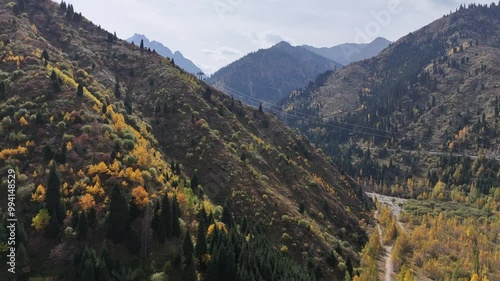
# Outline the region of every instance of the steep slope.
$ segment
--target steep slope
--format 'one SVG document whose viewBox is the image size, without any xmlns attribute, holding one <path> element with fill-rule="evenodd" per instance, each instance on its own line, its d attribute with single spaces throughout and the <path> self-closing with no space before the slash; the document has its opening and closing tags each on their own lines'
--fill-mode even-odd
<svg viewBox="0 0 500 281">
<path fill-rule="evenodd" d="M 490 7 L 471 5 L 436 21 L 427 26 L 400 39 L 374 58 L 354 63 L 334 73 L 328 73 L 318 78 L 318 83 L 306 90 L 293 93 L 282 103 L 291 114 L 297 111 L 318 117 L 336 127 L 338 139 L 349 140 L 349 134 L 372 139 L 378 143 L 385 142 L 393 138 L 407 148 L 416 148 L 420 143 L 427 149 L 448 149 L 450 142 L 455 142 L 454 150 L 486 148 L 490 152 L 495 151 L 499 143 L 498 127 L 500 86 L 497 81 L 500 74 L 499 60 L 500 48 L 500 7 L 494 4 Z M 337 128 L 345 126 L 345 130 Z"/>
<path fill-rule="evenodd" d="M 162 56 L 166 58 L 173 58 L 176 65 L 177 65 L 188 72 L 196 75 L 198 73 L 203 71 L 198 67 L 190 60 L 184 57 L 181 52 L 177 51 L 173 53 L 169 48 L 165 46 L 161 43 L 157 41 L 150 41 L 146 36 L 136 33 L 131 37 L 126 40 L 127 42 L 132 43 L 132 41 L 135 45 L 139 45 L 141 41 L 144 42 L 144 47 L 155 51 Z"/>
<path fill-rule="evenodd" d="M 17 175 L 16 214 L 19 228 L 17 276 L 10 279 L 19 280 L 34 276 L 54 277 L 59 280 L 91 280 L 88 274 L 101 281 L 106 276 L 121 280 L 145 280 L 153 273 L 168 274 L 169 280 L 192 280 L 185 275 L 201 273 L 204 280 L 217 280 L 225 269 L 238 275 L 233 280 L 254 280 L 264 273 L 277 272 L 282 280 L 313 280 L 322 276 L 327 280 L 344 276 L 345 264 L 358 263 L 360 250 L 366 239 L 364 229 L 371 204 L 359 187 L 337 170 L 326 157 L 310 145 L 306 139 L 294 133 L 273 116 L 253 109 L 207 86 L 159 55 L 120 40 L 90 22 L 64 3 L 59 6 L 49 1 L 20 1 L 16 3 L 0 0 L 0 101 L 0 172 L 5 176 L 11 168 Z M 192 260 L 189 240 L 196 232 L 196 266 Z M 197 255 L 204 238 L 211 246 L 207 255 Z M 6 228 L 2 227 L 0 250 L 5 253 Z M 2 179 L 1 198 L 7 198 L 7 182 Z M 162 225 L 167 225 L 168 242 L 162 242 Z M 1 199 L 1 215 L 6 218 L 6 199 Z M 94 248 L 102 253 L 96 258 Z M 240 258 L 246 261 L 235 267 Z M 1 271 L 8 265 L 2 261 Z M 104 240 L 113 241 L 104 247 Z"/>
<path fill-rule="evenodd" d="M 366 59 L 371 58 L 377 55 L 384 49 L 390 45 L 390 41 L 382 37 L 378 37 L 372 42 L 363 44 L 347 43 L 331 47 L 326 47 L 318 48 L 313 46 L 303 45 L 302 47 L 308 50 L 331 60 L 342 64 L 343 65 L 347 65 L 354 62 L 359 61 Z"/>
<path fill-rule="evenodd" d="M 340 66 L 338 63 L 329 60 L 300 47 L 295 47 L 286 42 L 281 42 L 268 49 L 262 49 L 256 52 L 251 53 L 240 59 L 224 67 L 213 74 L 211 78 L 215 81 L 216 85 L 220 83 L 222 86 L 231 88 L 244 94 L 258 99 L 273 103 L 285 97 L 290 91 L 306 85 L 309 81 L 314 79 L 317 75 L 328 70 L 332 70 Z M 248 99 L 248 103 L 252 102 Z"/>
</svg>

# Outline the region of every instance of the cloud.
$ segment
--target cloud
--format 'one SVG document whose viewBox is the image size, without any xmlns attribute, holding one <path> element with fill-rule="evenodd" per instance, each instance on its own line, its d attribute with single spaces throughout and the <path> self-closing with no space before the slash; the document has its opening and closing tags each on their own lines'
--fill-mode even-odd
<svg viewBox="0 0 500 281">
<path fill-rule="evenodd" d="M 210 65 L 202 64 L 201 63 L 201 67 L 208 73 L 212 73 L 218 70 L 219 66 L 228 64 L 238 58 L 244 54 L 239 50 L 231 47 L 225 46 L 216 48 L 212 49 L 202 49 L 201 52 L 204 56 L 208 56 L 212 62 Z"/>
</svg>

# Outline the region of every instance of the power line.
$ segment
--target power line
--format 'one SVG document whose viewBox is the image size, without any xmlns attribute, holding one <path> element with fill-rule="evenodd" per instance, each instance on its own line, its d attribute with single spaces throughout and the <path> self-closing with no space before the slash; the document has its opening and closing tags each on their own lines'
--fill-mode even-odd
<svg viewBox="0 0 500 281">
<path fill-rule="evenodd" d="M 219 85 L 215 88 L 222 88 L 224 92 L 228 92 L 230 94 L 244 99 L 253 101 L 256 104 L 261 104 L 264 108 L 277 114 L 289 116 L 317 123 L 324 126 L 366 135 L 388 139 L 401 138 L 405 138 L 404 134 L 397 132 L 392 132 L 387 130 L 383 130 L 366 126 L 333 120 L 328 120 L 331 122 L 337 122 L 338 126 L 318 120 L 319 117 L 293 110 L 284 111 L 281 107 L 271 103 L 243 93 L 219 82 L 207 77 L 206 80 L 209 79 L 213 81 L 213 85 Z M 356 128 L 365 129 L 388 134 L 392 134 L 390 136 L 372 133 L 364 131 L 356 130 Z M 404 140 L 408 143 L 412 143 L 418 145 L 427 140 L 433 140 L 430 138 L 424 138 L 420 141 Z M 498 149 L 497 147 L 486 145 L 484 145 L 480 148 L 487 149 Z M 353 128 L 347 128 L 340 125 L 355 127 Z M 436 140 L 446 141 L 448 140 L 439 138 Z M 436 151 L 434 152 L 438 153 L 440 152 Z"/>
</svg>

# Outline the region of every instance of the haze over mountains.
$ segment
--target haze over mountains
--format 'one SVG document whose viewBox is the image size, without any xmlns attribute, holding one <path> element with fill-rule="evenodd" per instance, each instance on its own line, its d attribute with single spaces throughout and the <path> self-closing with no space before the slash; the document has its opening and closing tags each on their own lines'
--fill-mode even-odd
<svg viewBox="0 0 500 281">
<path fill-rule="evenodd" d="M 180 51 L 176 51 L 173 53 L 169 48 L 165 46 L 161 43 L 157 41 L 150 41 L 145 35 L 138 34 L 136 33 L 125 41 L 132 43 L 133 41 L 135 45 L 139 45 L 142 39 L 146 48 L 151 48 L 152 50 L 156 50 L 157 53 L 166 58 L 173 58 L 175 63 L 183 69 L 191 73 L 196 75 L 198 73 L 203 71 L 190 60 L 184 57 Z"/>
<path fill-rule="evenodd" d="M 268 49 L 262 49 L 247 55 L 215 72 L 209 81 L 221 89 L 230 90 L 250 97 L 243 100 L 248 103 L 255 105 L 262 101 L 272 103 L 276 102 L 287 96 L 290 91 L 300 88 L 306 87 L 309 82 L 314 80 L 320 74 L 329 70 L 334 70 L 352 62 L 371 57 L 377 54 L 391 42 L 382 38 L 378 38 L 369 44 L 345 44 L 329 48 L 316 48 L 309 46 L 293 46 L 286 42 L 281 42 Z"/>
<path fill-rule="evenodd" d="M 322 47 L 320 48 L 312 46 L 306 45 L 301 46 L 306 49 L 331 60 L 339 63 L 343 65 L 347 65 L 353 62 L 359 61 L 370 58 L 377 55 L 384 49 L 390 45 L 390 41 L 382 37 L 378 37 L 373 41 L 369 43 L 362 44 L 350 43 L 346 43 L 331 47 Z"/>
</svg>

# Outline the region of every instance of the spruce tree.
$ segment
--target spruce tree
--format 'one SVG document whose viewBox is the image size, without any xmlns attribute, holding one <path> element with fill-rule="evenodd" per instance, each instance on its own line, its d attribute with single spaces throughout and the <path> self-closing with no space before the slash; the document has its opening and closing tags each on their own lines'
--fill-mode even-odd
<svg viewBox="0 0 500 281">
<path fill-rule="evenodd" d="M 95 268 L 94 264 L 89 260 L 85 260 L 87 261 L 82 261 L 84 262 L 84 266 L 82 272 L 80 276 L 80 280 L 83 281 L 96 281 Z"/>
<path fill-rule="evenodd" d="M 57 214 L 55 211 L 51 213 L 51 218 L 49 224 L 47 228 L 47 233 L 49 236 L 50 237 L 54 239 L 58 237 L 60 231 L 60 227 Z"/>
<path fill-rule="evenodd" d="M 185 265 L 184 268 L 182 279 L 182 281 L 196 281 L 198 280 L 196 271 L 195 264 L 192 260 L 190 263 Z"/>
<path fill-rule="evenodd" d="M 179 219 L 180 217 L 180 208 L 177 201 L 176 197 L 174 195 L 172 202 L 172 236 L 178 238 L 180 238 L 181 234 L 180 223 Z"/>
<path fill-rule="evenodd" d="M 195 257 L 201 262 L 204 255 L 208 253 L 207 243 L 206 239 L 207 231 L 207 226 L 206 226 L 204 221 L 200 221 L 199 224 L 197 234 L 196 244 L 195 249 Z"/>
<path fill-rule="evenodd" d="M 55 70 L 52 70 L 50 78 L 51 80 L 56 81 L 58 78 L 56 73 Z"/>
<path fill-rule="evenodd" d="M 61 196 L 60 193 L 61 182 L 60 178 L 55 162 L 51 165 L 47 183 L 46 198 L 46 205 L 47 209 L 50 214 L 56 214 L 59 212 Z"/>
<path fill-rule="evenodd" d="M 115 186 L 111 194 L 111 199 L 109 207 L 109 213 L 107 225 L 107 237 L 112 241 L 116 243 L 120 242 L 124 239 L 127 232 L 128 223 L 129 219 L 129 211 L 127 202 L 119 187 Z"/>
<path fill-rule="evenodd" d="M 144 48 L 144 43 L 143 39 L 141 39 L 140 46 L 140 50 L 143 50 Z"/>
<path fill-rule="evenodd" d="M 46 60 L 47 62 L 49 59 L 49 55 L 47 51 L 47 50 L 44 49 L 41 55 L 41 58 Z"/>
<path fill-rule="evenodd" d="M 88 224 L 86 214 L 83 212 L 82 211 L 79 215 L 79 217 L 77 227 L 77 239 L 81 241 L 85 240 L 87 236 L 87 230 Z"/>
<path fill-rule="evenodd" d="M 77 96 L 83 96 L 83 86 L 80 84 L 78 84 L 77 89 Z"/>
<path fill-rule="evenodd" d="M 198 189 L 199 182 L 198 179 L 196 172 L 195 172 L 192 177 L 191 180 L 191 188 L 195 194 Z"/>
<path fill-rule="evenodd" d="M 166 243 L 166 239 L 172 237 L 172 209 L 170 203 L 170 201 L 167 194 L 164 195 L 162 202 L 162 208 L 160 214 L 160 218 L 158 228 L 158 234 L 159 242 L 162 244 Z"/>
<path fill-rule="evenodd" d="M 348 256 L 346 260 L 346 269 L 348 273 L 349 271 L 350 276 L 354 275 L 353 274 L 353 267 L 350 257 Z"/>
<path fill-rule="evenodd" d="M 222 220 L 222 222 L 228 227 L 232 227 L 233 225 L 233 217 L 229 207 L 226 201 L 223 207 Z"/>
<path fill-rule="evenodd" d="M 153 216 L 151 224 L 151 228 L 157 236 L 159 234 L 158 231 L 159 231 L 160 219 L 160 204 L 156 202 L 155 207 L 153 212 Z"/>
<path fill-rule="evenodd" d="M 185 261 L 192 261 L 193 259 L 194 252 L 195 252 L 191 237 L 189 233 L 190 232 L 186 232 L 184 239 L 183 245 L 182 250 L 183 248 L 183 253 Z"/>
</svg>

